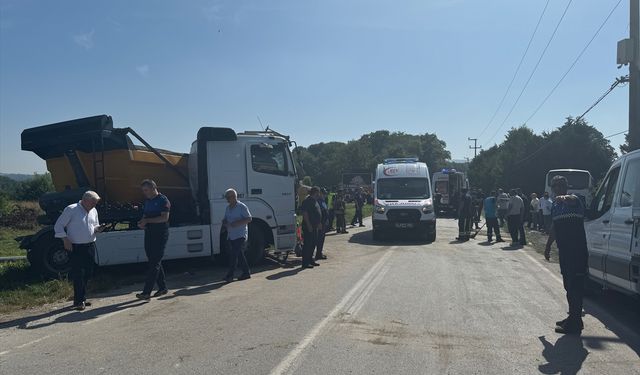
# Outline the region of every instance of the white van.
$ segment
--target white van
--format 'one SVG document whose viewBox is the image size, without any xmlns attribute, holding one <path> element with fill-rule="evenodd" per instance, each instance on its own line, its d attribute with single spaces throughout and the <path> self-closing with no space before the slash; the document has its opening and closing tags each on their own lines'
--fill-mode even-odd
<svg viewBox="0 0 640 375">
<path fill-rule="evenodd" d="M 429 171 L 427 165 L 416 158 L 397 158 L 395 159 L 385 159 L 383 163 L 377 166 L 374 188 L 375 204 L 373 216 L 373 234 L 374 240 L 379 240 L 385 232 L 398 232 L 410 230 L 417 230 L 429 243 L 436 240 L 436 219 L 433 204 Z"/>
<path fill-rule="evenodd" d="M 569 186 L 568 191 L 569 194 L 573 194 L 584 199 L 584 202 L 587 208 L 591 204 L 593 195 L 593 179 L 589 171 L 576 169 L 555 169 L 548 171 L 546 176 L 545 187 L 545 191 L 553 198 L 553 193 L 551 187 L 551 181 L 556 176 L 564 176 L 568 181 Z"/>
<path fill-rule="evenodd" d="M 613 163 L 596 194 L 591 205 L 585 227 L 589 252 L 589 271 L 590 277 L 604 286 L 632 294 L 640 294 L 640 149 L 623 156 Z"/>
</svg>

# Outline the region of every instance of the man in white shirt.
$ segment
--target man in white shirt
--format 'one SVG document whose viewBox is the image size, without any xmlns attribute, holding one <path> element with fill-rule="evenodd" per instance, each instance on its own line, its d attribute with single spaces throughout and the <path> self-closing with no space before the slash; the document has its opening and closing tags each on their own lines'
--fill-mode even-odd
<svg viewBox="0 0 640 375">
<path fill-rule="evenodd" d="M 99 195 L 93 191 L 86 191 L 79 202 L 66 207 L 56 222 L 54 228 L 56 238 L 62 239 L 65 250 L 69 253 L 69 257 L 74 288 L 74 309 L 81 311 L 91 304 L 86 299 L 86 287 L 93 270 L 95 255 L 95 246 L 96 234 L 105 228 L 99 224 L 98 214 L 95 208 L 100 199 Z"/>
<path fill-rule="evenodd" d="M 508 214 L 508 207 L 510 199 L 508 195 L 502 189 L 498 189 L 497 206 L 497 215 L 500 222 L 500 226 L 503 227 L 506 218 Z"/>
<path fill-rule="evenodd" d="M 510 193 L 511 197 L 509 201 L 508 208 L 508 228 L 512 239 L 511 246 L 516 246 L 519 244 L 525 245 L 522 242 L 524 238 L 524 229 L 522 226 L 522 222 L 524 211 L 524 203 L 521 197 L 517 193 L 515 189 L 512 189 Z"/>
<path fill-rule="evenodd" d="M 549 192 L 545 192 L 539 203 L 542 214 L 542 220 L 543 228 L 545 232 L 549 233 L 551 226 L 552 221 L 551 216 L 551 210 L 553 203 L 549 196 Z"/>
</svg>

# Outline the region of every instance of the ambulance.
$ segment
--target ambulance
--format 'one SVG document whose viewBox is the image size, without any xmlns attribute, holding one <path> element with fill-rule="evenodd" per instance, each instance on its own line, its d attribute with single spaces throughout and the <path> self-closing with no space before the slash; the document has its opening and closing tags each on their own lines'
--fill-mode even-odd
<svg viewBox="0 0 640 375">
<path fill-rule="evenodd" d="M 436 220 L 433 203 L 430 178 L 430 174 L 427 165 L 416 158 L 395 158 L 386 160 L 377 166 L 374 190 L 373 239 L 377 241 L 390 234 L 398 234 L 411 231 L 415 232 L 428 242 L 433 242 L 436 238 Z"/>
</svg>

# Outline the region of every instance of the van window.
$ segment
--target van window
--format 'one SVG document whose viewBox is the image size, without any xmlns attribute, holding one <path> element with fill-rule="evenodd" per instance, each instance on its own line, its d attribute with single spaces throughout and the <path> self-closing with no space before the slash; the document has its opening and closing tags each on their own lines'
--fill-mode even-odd
<svg viewBox="0 0 640 375">
<path fill-rule="evenodd" d="M 390 200 L 397 199 L 425 199 L 430 198 L 430 190 L 428 184 L 428 180 L 425 178 L 387 178 L 383 179 L 379 179 L 376 183 L 377 189 L 377 198 L 380 199 Z"/>
<path fill-rule="evenodd" d="M 251 146 L 251 151 L 252 167 L 255 172 L 280 175 L 288 175 L 288 168 L 287 153 L 284 144 L 273 145 L 269 144 L 257 144 Z"/>
<path fill-rule="evenodd" d="M 588 189 L 590 186 L 591 177 L 588 173 L 579 171 L 556 171 L 554 172 L 549 172 L 547 179 L 547 186 L 551 186 L 552 179 L 556 176 L 563 176 L 567 179 L 569 186 L 569 190 L 577 190 Z"/>
<path fill-rule="evenodd" d="M 594 218 L 600 217 L 610 210 L 613 200 L 620 170 L 619 166 L 610 171 L 600 187 L 593 202 L 594 212 Z"/>
<path fill-rule="evenodd" d="M 624 176 L 624 182 L 622 186 L 620 201 L 620 207 L 631 207 L 634 203 L 635 191 L 640 185 L 640 159 L 633 159 L 627 163 L 626 172 Z"/>
</svg>

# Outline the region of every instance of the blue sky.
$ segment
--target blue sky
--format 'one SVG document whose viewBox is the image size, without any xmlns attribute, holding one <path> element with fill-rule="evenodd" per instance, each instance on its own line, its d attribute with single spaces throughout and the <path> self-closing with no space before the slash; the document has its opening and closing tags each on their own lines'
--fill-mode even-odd
<svg viewBox="0 0 640 375">
<path fill-rule="evenodd" d="M 102 113 L 113 115 L 116 127 L 131 126 L 156 147 L 187 152 L 199 126 L 227 126 L 238 130 L 259 129 L 258 116 L 273 128 L 292 136 L 301 145 L 333 140 L 346 141 L 379 129 L 416 133 L 433 132 L 445 141 L 455 160 L 474 155 L 466 138 L 479 136 L 503 94 L 543 8 L 546 0 L 498 0 L 348 1 L 342 0 L 302 1 L 58 1 L 0 0 L 0 172 L 44 172 L 46 164 L 32 153 L 20 151 L 20 133 L 24 128 Z M 515 110 L 496 137 L 490 141 L 531 71 L 567 3 L 563 0 L 551 0 L 535 40 L 501 112 L 478 142 L 485 147 L 501 141 L 508 128 L 524 122 L 575 58 L 618 0 L 574 0 L 551 45 Z M 619 76 L 629 72 L 615 65 L 616 42 L 628 36 L 628 0 L 623 0 L 596 40 L 541 111 L 527 124 L 537 132 L 560 126 L 566 116 L 581 114 Z M 628 87 L 618 88 L 586 117 L 606 135 L 627 129 Z M 616 148 L 624 139 L 620 136 L 610 139 Z"/>
</svg>

